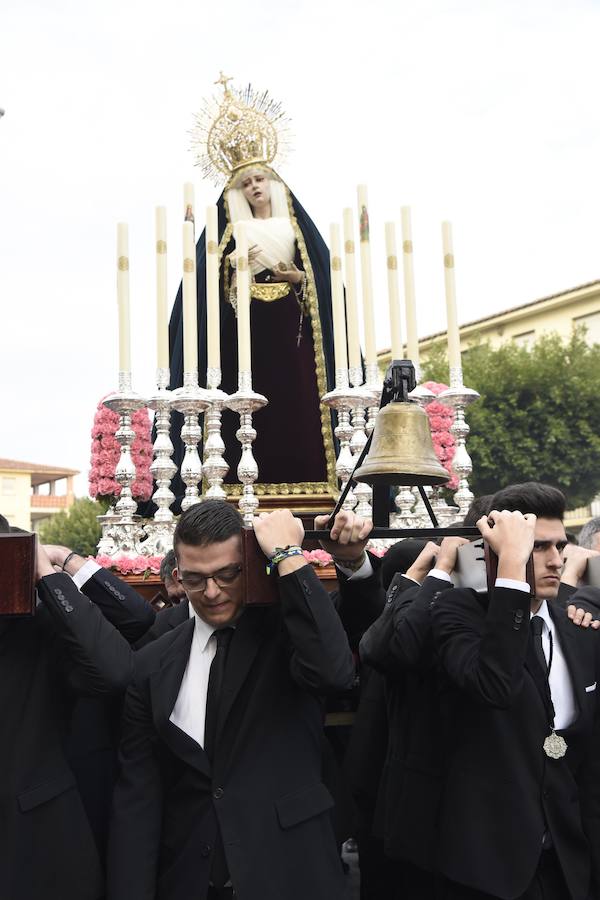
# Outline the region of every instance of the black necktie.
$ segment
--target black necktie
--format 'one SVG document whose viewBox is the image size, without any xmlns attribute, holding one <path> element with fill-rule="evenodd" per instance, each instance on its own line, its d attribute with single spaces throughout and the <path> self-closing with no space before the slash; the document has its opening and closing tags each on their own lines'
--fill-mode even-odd
<svg viewBox="0 0 600 900">
<path fill-rule="evenodd" d="M 230 641 L 233 635 L 233 628 L 224 628 L 214 632 L 217 646 L 216 652 L 210 667 L 205 718 L 205 727 L 204 748 L 212 764 L 215 747 L 216 733 L 220 697 L 224 678 L 227 655 Z M 220 828 L 218 827 L 211 864 L 210 878 L 211 884 L 218 888 L 222 888 L 229 881 L 229 873 Z"/>
<path fill-rule="evenodd" d="M 212 763 L 215 747 L 216 731 L 220 698 L 224 677 L 227 654 L 230 641 L 233 634 L 233 628 L 224 628 L 214 632 L 217 646 L 216 652 L 210 667 L 206 707 L 205 722 L 204 749 Z"/>
<path fill-rule="evenodd" d="M 539 616 L 536 615 L 531 618 L 530 626 L 533 639 L 534 650 L 538 661 L 546 678 L 548 675 L 548 663 L 543 649 L 542 636 L 544 620 Z"/>
<path fill-rule="evenodd" d="M 538 615 L 531 617 L 530 626 L 530 634 L 536 659 L 540 666 L 543 674 L 543 697 L 547 710 L 550 728 L 554 728 L 554 722 L 555 714 L 549 681 L 549 676 L 551 668 L 553 651 L 552 633 L 549 634 L 550 654 L 550 660 L 548 661 L 544 652 L 542 641 L 542 636 L 544 620 Z"/>
</svg>

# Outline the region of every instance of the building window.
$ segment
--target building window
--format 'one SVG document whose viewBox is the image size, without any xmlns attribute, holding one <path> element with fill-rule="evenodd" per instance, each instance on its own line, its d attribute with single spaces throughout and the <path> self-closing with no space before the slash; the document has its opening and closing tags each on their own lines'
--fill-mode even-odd
<svg viewBox="0 0 600 900">
<path fill-rule="evenodd" d="M 531 346 L 534 341 L 535 337 L 535 330 L 532 330 L 518 334 L 512 336 L 512 341 L 518 346 L 527 348 Z"/>
<path fill-rule="evenodd" d="M 15 496 L 16 492 L 16 478 L 12 477 L 3 477 L 2 480 L 2 492 L 1 490 L 3 496 Z"/>
<path fill-rule="evenodd" d="M 590 345 L 600 343 L 600 311 L 579 317 L 573 319 L 573 326 L 584 326 L 586 330 L 585 340 Z"/>
</svg>

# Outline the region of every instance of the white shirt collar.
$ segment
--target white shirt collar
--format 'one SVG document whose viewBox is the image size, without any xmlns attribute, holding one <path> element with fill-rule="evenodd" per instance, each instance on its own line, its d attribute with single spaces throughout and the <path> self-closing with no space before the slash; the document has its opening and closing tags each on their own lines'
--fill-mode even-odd
<svg viewBox="0 0 600 900">
<path fill-rule="evenodd" d="M 548 604 L 546 599 L 544 599 L 536 613 L 530 612 L 530 620 L 535 615 L 540 617 L 544 622 L 548 630 L 552 633 L 554 632 L 554 625 L 551 617 L 549 611 Z"/>
<path fill-rule="evenodd" d="M 205 651 L 209 640 L 215 630 L 212 626 L 208 625 L 195 611 L 191 603 L 189 603 L 189 618 L 195 617 L 195 634 L 194 639 L 202 653 Z"/>
</svg>

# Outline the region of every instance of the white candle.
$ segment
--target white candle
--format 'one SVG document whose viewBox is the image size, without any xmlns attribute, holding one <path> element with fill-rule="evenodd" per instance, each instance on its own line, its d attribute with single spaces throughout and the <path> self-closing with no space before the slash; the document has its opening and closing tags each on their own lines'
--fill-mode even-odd
<svg viewBox="0 0 600 900">
<path fill-rule="evenodd" d="M 416 369 L 419 365 L 419 351 L 417 325 L 416 304 L 414 280 L 412 232 L 410 207 L 401 207 L 403 262 L 404 289 L 406 324 L 407 332 L 407 356 L 413 363 Z"/>
<path fill-rule="evenodd" d="M 169 363 L 168 323 L 167 278 L 167 244 L 166 207 L 156 207 L 156 272 L 157 304 L 156 310 L 157 314 L 157 369 L 168 369 Z"/>
<path fill-rule="evenodd" d="M 220 369 L 220 326 L 219 303 L 219 274 L 218 251 L 218 212 L 216 206 L 209 206 L 206 210 L 206 227 L 205 231 L 206 249 L 206 285 L 207 307 L 207 365 L 209 369 Z"/>
<path fill-rule="evenodd" d="M 248 240 L 246 231 L 242 223 L 237 223 L 235 227 L 236 259 L 237 303 L 238 351 L 238 372 L 251 372 L 251 346 L 250 323 L 250 277 L 248 261 Z"/>
<path fill-rule="evenodd" d="M 449 366 L 451 370 L 461 367 L 460 336 L 458 324 L 456 298 L 452 230 L 450 222 L 442 222 L 442 234 L 444 261 L 444 272 L 447 316 L 447 331 Z"/>
<path fill-rule="evenodd" d="M 365 341 L 365 362 L 368 366 L 377 364 L 372 280 L 370 238 L 367 190 L 366 185 L 359 185 L 357 190 L 358 196 L 358 206 L 360 241 L 361 274 Z"/>
<path fill-rule="evenodd" d="M 195 216 L 194 212 L 195 208 L 194 189 L 193 183 L 188 182 L 184 184 L 184 221 L 188 221 L 195 222 Z"/>
<path fill-rule="evenodd" d="M 340 250 L 340 227 L 336 224 L 330 224 L 330 257 L 331 279 L 333 325 L 334 335 L 334 346 L 335 368 L 336 374 L 348 369 L 346 334 L 346 323 L 345 318 L 341 255 Z M 338 380 L 336 376 L 336 384 Z"/>
<path fill-rule="evenodd" d="M 391 340 L 391 350 L 392 360 L 399 360 L 403 358 L 403 351 L 398 274 L 395 227 L 394 223 L 387 222 L 385 226 L 388 286 Z"/>
<path fill-rule="evenodd" d="M 193 222 L 183 222 L 183 337 L 184 359 L 184 374 L 197 374 L 198 362 L 197 311 L 196 268 Z"/>
<path fill-rule="evenodd" d="M 349 370 L 357 370 L 358 384 L 362 383 L 362 378 L 358 373 L 362 374 L 360 348 L 356 287 L 355 250 L 353 218 L 352 209 L 345 208 L 343 214 L 345 265 L 346 309 L 348 337 Z"/>
<path fill-rule="evenodd" d="M 118 223 L 117 230 L 117 291 L 119 338 L 119 372 L 131 372 L 130 334 L 130 316 L 128 227 L 126 223 Z"/>
</svg>

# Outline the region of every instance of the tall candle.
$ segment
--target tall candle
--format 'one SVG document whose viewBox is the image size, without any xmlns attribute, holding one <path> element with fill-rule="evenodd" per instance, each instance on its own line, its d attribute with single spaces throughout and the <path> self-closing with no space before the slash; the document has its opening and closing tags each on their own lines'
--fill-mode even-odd
<svg viewBox="0 0 600 900">
<path fill-rule="evenodd" d="M 194 233 L 193 222 L 183 222 L 183 338 L 184 360 L 184 374 L 197 374 L 198 362 L 197 309 L 196 269 Z"/>
<path fill-rule="evenodd" d="M 167 369 L 169 364 L 168 322 L 167 283 L 167 246 L 166 207 L 156 207 L 156 274 L 157 304 L 156 308 L 157 318 L 157 369 Z"/>
<path fill-rule="evenodd" d="M 344 304 L 344 296 L 340 247 L 340 227 L 336 224 L 330 224 L 330 256 L 332 305 L 334 340 L 335 373 L 348 369 L 346 334 L 346 326 Z"/>
<path fill-rule="evenodd" d="M 188 182 L 184 184 L 184 221 L 188 221 L 195 222 L 195 212 L 194 187 L 193 183 Z"/>
<path fill-rule="evenodd" d="M 205 231 L 206 249 L 206 284 L 207 306 L 207 364 L 209 369 L 220 369 L 220 326 L 219 303 L 219 275 L 218 252 L 218 218 L 216 206 L 209 206 L 206 210 L 206 227 Z"/>
<path fill-rule="evenodd" d="M 130 314 L 128 228 L 127 223 L 118 223 L 117 228 L 117 291 L 119 338 L 119 372 L 131 372 L 130 334 Z"/>
<path fill-rule="evenodd" d="M 450 222 L 442 222 L 442 234 L 444 261 L 444 272 L 447 316 L 447 331 L 449 366 L 451 370 L 461 368 L 460 336 L 458 324 L 456 298 L 452 230 Z"/>
<path fill-rule="evenodd" d="M 347 319 L 349 366 L 351 370 L 358 370 L 362 375 L 360 348 L 356 286 L 355 251 L 353 216 L 352 209 L 346 208 L 343 212 L 344 246 L 345 258 L 346 315 Z M 361 377 L 359 383 L 363 382 Z"/>
<path fill-rule="evenodd" d="M 391 348 L 392 360 L 398 360 L 403 358 L 403 351 L 398 273 L 395 227 L 394 223 L 387 222 L 385 226 L 387 265 L 389 309 L 391 337 Z"/>
<path fill-rule="evenodd" d="M 417 325 L 416 304 L 414 280 L 412 232 L 410 207 L 401 207 L 403 262 L 404 290 L 407 337 L 407 357 L 412 360 L 417 369 L 419 365 L 419 351 Z"/>
<path fill-rule="evenodd" d="M 250 304 L 250 277 L 248 261 L 248 242 L 247 233 L 243 224 L 237 223 L 235 227 L 236 259 L 237 303 L 238 351 L 238 372 L 251 372 Z"/>
<path fill-rule="evenodd" d="M 366 185 L 359 185 L 357 190 L 360 239 L 361 274 L 365 341 L 365 359 L 366 365 L 377 365 L 372 279 L 370 237 L 367 189 Z"/>
</svg>

